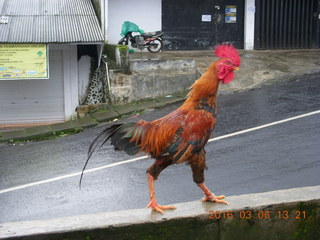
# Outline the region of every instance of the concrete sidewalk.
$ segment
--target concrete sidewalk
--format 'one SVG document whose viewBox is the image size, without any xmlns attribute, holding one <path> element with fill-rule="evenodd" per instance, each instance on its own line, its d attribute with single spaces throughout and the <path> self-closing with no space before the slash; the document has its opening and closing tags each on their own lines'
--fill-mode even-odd
<svg viewBox="0 0 320 240">
<path fill-rule="evenodd" d="M 275 82 L 300 76 L 311 73 L 320 72 L 320 49 L 312 50 L 286 50 L 248 51 L 240 50 L 241 61 L 240 70 L 236 75 L 235 80 L 227 85 L 221 85 L 219 91 L 224 93 L 229 92 L 245 90 L 264 84 L 271 84 Z M 126 115 L 133 114 L 137 114 L 147 108 L 158 108 L 170 104 L 180 102 L 185 98 L 186 92 L 180 92 L 162 96 L 136 101 L 125 105 L 109 106 L 102 104 L 94 106 L 80 106 L 79 109 L 80 114 L 82 109 L 91 108 L 95 109 L 80 119 L 50 125 L 6 130 L 3 127 L 0 131 L 0 142 L 9 142 L 46 139 L 67 134 L 79 132 L 86 128 L 98 125 L 100 123 L 114 120 Z M 134 53 L 130 55 L 131 61 L 145 60 L 152 59 L 152 60 L 187 59 L 192 59 L 196 62 L 197 70 L 199 75 L 205 72 L 206 68 L 216 59 L 212 51 L 173 51 L 171 52 L 164 52 L 155 54 L 147 53 Z"/>
</svg>

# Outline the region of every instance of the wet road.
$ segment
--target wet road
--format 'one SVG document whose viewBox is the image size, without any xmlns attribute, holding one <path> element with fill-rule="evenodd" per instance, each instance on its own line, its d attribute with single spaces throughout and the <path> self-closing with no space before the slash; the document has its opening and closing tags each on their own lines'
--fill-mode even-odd
<svg viewBox="0 0 320 240">
<path fill-rule="evenodd" d="M 145 171 L 152 163 L 150 159 L 138 160 L 92 172 L 84 175 L 82 191 L 78 189 L 79 174 L 84 163 L 88 145 L 104 126 L 99 126 L 78 134 L 53 140 L 12 145 L 6 144 L 0 145 L 0 223 L 11 221 L 42 219 L 125 209 L 144 208 L 148 202 L 148 194 Z M 320 113 L 208 143 L 206 147 L 208 169 L 205 173 L 207 186 L 217 194 L 234 195 L 246 193 L 252 193 L 306 186 L 320 185 L 320 138 Z M 213 138 L 241 130 L 250 128 L 318 110 L 320 109 L 320 74 L 315 74 L 253 90 L 218 96 L 218 121 Z M 169 167 L 163 171 L 156 183 L 157 198 L 160 204 L 169 204 L 200 199 L 203 194 L 192 181 L 192 174 L 189 167 L 183 164 Z M 94 155 L 87 168 L 89 169 L 114 163 L 133 158 L 124 153 L 113 151 L 112 146 L 106 146 Z M 158 118 L 175 109 L 178 105 L 175 105 L 145 113 L 141 117 L 147 120 Z M 20 189 L 10 189 L 28 183 L 35 183 Z M 61 175 L 63 179 L 52 179 Z M 50 180 L 43 183 L 37 181 Z M 69 175 L 73 173 L 77 176 Z"/>
</svg>

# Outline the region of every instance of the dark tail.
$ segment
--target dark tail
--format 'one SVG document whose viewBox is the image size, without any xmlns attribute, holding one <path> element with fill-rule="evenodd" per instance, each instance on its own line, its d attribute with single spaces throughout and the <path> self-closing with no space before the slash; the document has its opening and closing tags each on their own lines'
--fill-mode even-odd
<svg viewBox="0 0 320 240">
<path fill-rule="evenodd" d="M 115 150 L 124 150 L 127 154 L 132 155 L 136 154 L 140 151 L 140 147 L 133 142 L 130 141 L 133 135 L 135 129 L 136 123 L 127 123 L 125 124 L 116 124 L 109 127 L 102 131 L 93 141 L 89 147 L 88 151 L 88 155 L 80 177 L 79 186 L 81 190 L 81 185 L 84 172 L 89 161 L 92 155 L 98 146 L 100 148 L 111 138 L 111 144 L 114 145 Z"/>
</svg>

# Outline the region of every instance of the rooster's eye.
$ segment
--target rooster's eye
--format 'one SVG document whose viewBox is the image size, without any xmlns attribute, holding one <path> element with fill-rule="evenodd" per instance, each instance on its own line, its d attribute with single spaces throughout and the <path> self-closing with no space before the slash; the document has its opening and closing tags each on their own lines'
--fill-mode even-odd
<svg viewBox="0 0 320 240">
<path fill-rule="evenodd" d="M 231 62 L 232 61 L 226 60 L 222 63 L 227 66 L 233 67 L 233 63 Z"/>
</svg>

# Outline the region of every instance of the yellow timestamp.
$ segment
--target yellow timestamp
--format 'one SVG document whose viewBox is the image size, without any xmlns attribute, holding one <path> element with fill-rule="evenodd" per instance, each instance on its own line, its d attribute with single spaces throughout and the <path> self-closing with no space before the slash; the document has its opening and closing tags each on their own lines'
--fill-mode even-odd
<svg viewBox="0 0 320 240">
<path fill-rule="evenodd" d="M 210 211 L 209 213 L 209 217 L 207 217 L 211 220 L 226 219 L 280 219 L 292 219 L 292 218 L 297 220 L 306 219 L 307 217 L 307 212 L 298 210 L 294 211 L 285 210 L 273 211 L 264 210 L 258 211 L 247 210 L 243 210 L 241 211 Z"/>
</svg>

